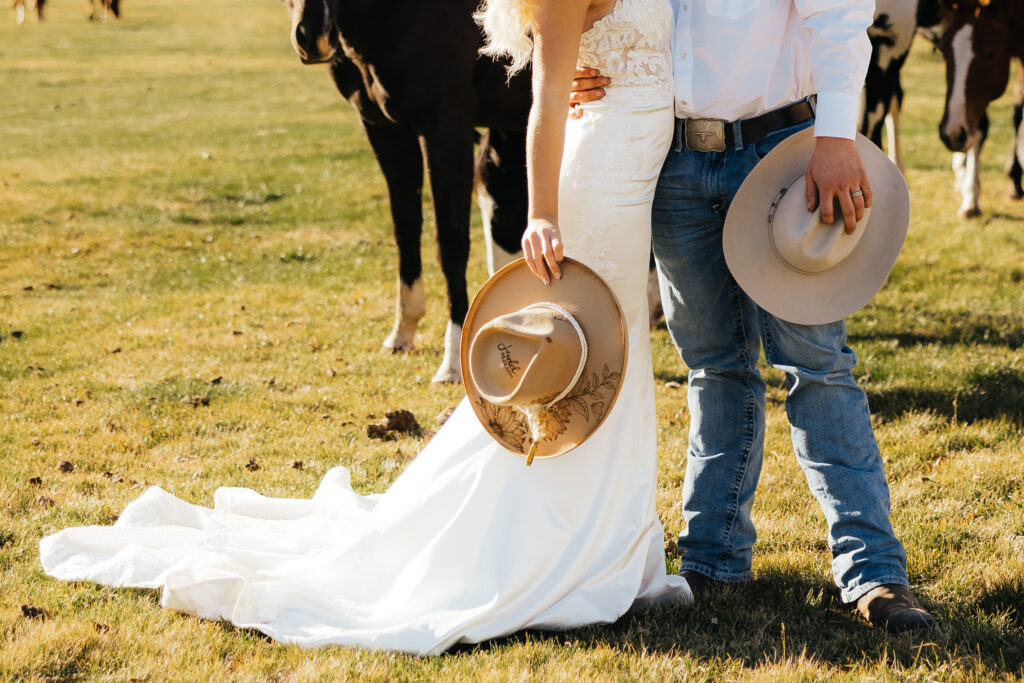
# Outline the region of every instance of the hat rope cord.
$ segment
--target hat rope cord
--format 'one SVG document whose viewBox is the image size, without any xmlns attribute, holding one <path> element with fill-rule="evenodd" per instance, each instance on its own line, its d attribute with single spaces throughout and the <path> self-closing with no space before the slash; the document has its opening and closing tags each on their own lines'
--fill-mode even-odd
<svg viewBox="0 0 1024 683">
<path fill-rule="evenodd" d="M 584 371 L 588 355 L 588 347 L 586 339 L 581 327 L 575 319 L 565 308 L 550 302 L 541 302 L 528 306 L 525 310 L 542 308 L 556 312 L 572 325 L 578 336 L 581 347 L 580 359 L 573 377 L 563 390 L 552 399 L 542 404 L 519 405 L 515 406 L 526 418 L 531 434 L 532 441 L 526 464 L 530 465 L 536 452 L 539 442 L 548 436 L 546 423 L 547 409 L 562 399 L 572 391 Z"/>
</svg>

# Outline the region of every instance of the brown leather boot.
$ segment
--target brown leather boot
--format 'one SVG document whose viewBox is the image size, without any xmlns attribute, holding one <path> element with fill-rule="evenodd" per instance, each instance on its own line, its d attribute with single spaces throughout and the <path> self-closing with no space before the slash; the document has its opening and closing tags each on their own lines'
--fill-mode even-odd
<svg viewBox="0 0 1024 683">
<path fill-rule="evenodd" d="M 856 604 L 857 611 L 872 624 L 891 633 L 928 629 L 935 625 L 935 620 L 920 604 L 908 588 L 897 584 L 884 584 L 873 589 L 859 598 Z"/>
<path fill-rule="evenodd" d="M 686 579 L 690 587 L 695 599 L 699 599 L 722 588 L 725 584 L 709 577 L 696 571 L 687 569 L 679 572 L 680 576 Z"/>
</svg>

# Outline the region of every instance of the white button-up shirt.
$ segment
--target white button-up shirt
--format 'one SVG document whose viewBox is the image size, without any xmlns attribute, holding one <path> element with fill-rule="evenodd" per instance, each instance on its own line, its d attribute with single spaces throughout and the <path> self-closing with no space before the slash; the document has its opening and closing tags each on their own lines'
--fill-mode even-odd
<svg viewBox="0 0 1024 683">
<path fill-rule="evenodd" d="M 859 109 L 859 98 L 872 49 L 866 31 L 873 19 L 874 0 L 673 0 L 676 21 L 672 47 L 674 66 L 676 116 L 733 120 L 752 117 L 818 93 L 815 135 L 854 139 Z"/>
</svg>

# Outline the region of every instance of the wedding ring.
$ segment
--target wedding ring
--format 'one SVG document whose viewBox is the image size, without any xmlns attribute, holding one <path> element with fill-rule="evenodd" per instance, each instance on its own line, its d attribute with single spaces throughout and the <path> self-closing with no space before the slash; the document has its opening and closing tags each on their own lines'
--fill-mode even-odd
<svg viewBox="0 0 1024 683">
<path fill-rule="evenodd" d="M 851 198 L 855 198 L 863 195 L 863 191 L 859 189 L 850 193 Z"/>
</svg>

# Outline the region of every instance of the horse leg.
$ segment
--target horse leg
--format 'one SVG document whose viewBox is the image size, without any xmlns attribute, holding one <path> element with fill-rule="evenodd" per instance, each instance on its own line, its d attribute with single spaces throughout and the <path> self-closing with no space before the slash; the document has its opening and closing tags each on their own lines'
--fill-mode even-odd
<svg viewBox="0 0 1024 683">
<path fill-rule="evenodd" d="M 120 0 L 109 0 L 110 9 L 116 19 L 120 18 L 119 4 Z"/>
<path fill-rule="evenodd" d="M 518 257 L 521 251 L 520 241 L 527 222 L 528 203 L 526 177 L 525 134 L 519 131 L 512 132 L 496 129 L 491 129 L 483 135 L 478 146 L 475 164 L 475 178 L 476 196 L 482 218 L 489 274 L 493 274 Z"/>
<path fill-rule="evenodd" d="M 905 168 L 902 157 L 899 136 L 899 120 L 901 112 L 902 93 L 902 89 L 893 95 L 887 115 L 885 119 L 885 124 L 887 136 L 887 150 L 889 158 L 894 162 L 901 172 L 905 175 Z"/>
<path fill-rule="evenodd" d="M 647 285 L 647 294 L 649 314 L 649 325 L 651 329 L 655 329 L 659 320 L 663 314 L 663 307 L 661 298 L 659 278 L 654 257 L 652 250 L 649 266 L 649 273 Z"/>
<path fill-rule="evenodd" d="M 1024 188 L 1022 188 L 1022 176 L 1024 176 L 1024 62 L 1019 62 L 1017 74 L 1016 100 L 1013 113 L 1013 121 L 1014 135 L 1011 156 L 1006 168 L 1007 174 L 1011 180 L 1010 197 L 1016 200 L 1024 198 Z"/>
<path fill-rule="evenodd" d="M 974 139 L 969 141 L 966 151 L 961 154 L 954 154 L 954 168 L 957 174 L 962 201 L 957 213 L 959 218 L 973 218 L 982 215 L 979 205 L 980 185 L 980 171 L 979 158 L 988 130 L 988 119 L 986 114 L 979 122 L 979 135 Z M 957 168 L 958 156 L 960 161 L 960 168 Z"/>
<path fill-rule="evenodd" d="M 15 0 L 12 4 L 13 8 L 15 12 L 15 19 L 17 24 L 20 25 L 24 23 L 25 17 L 25 0 Z"/>
<path fill-rule="evenodd" d="M 395 352 L 413 351 L 417 327 L 425 312 L 425 299 L 422 278 L 422 266 L 420 252 L 420 242 L 422 227 L 422 205 L 423 163 L 421 151 L 415 136 L 396 127 L 364 123 L 364 128 L 387 183 L 395 239 L 398 251 L 398 273 L 395 324 L 383 343 L 383 349 Z"/>
<path fill-rule="evenodd" d="M 456 108 L 439 117 L 434 127 L 422 136 L 422 145 L 426 155 L 435 211 L 438 243 L 438 257 L 448 286 L 449 320 L 445 334 L 445 347 L 443 359 L 432 381 L 439 383 L 460 383 L 462 379 L 460 350 L 462 327 L 468 308 L 466 275 L 469 253 L 469 226 L 471 199 L 473 191 L 474 163 L 473 144 L 474 130 L 470 122 L 454 115 Z"/>
</svg>

